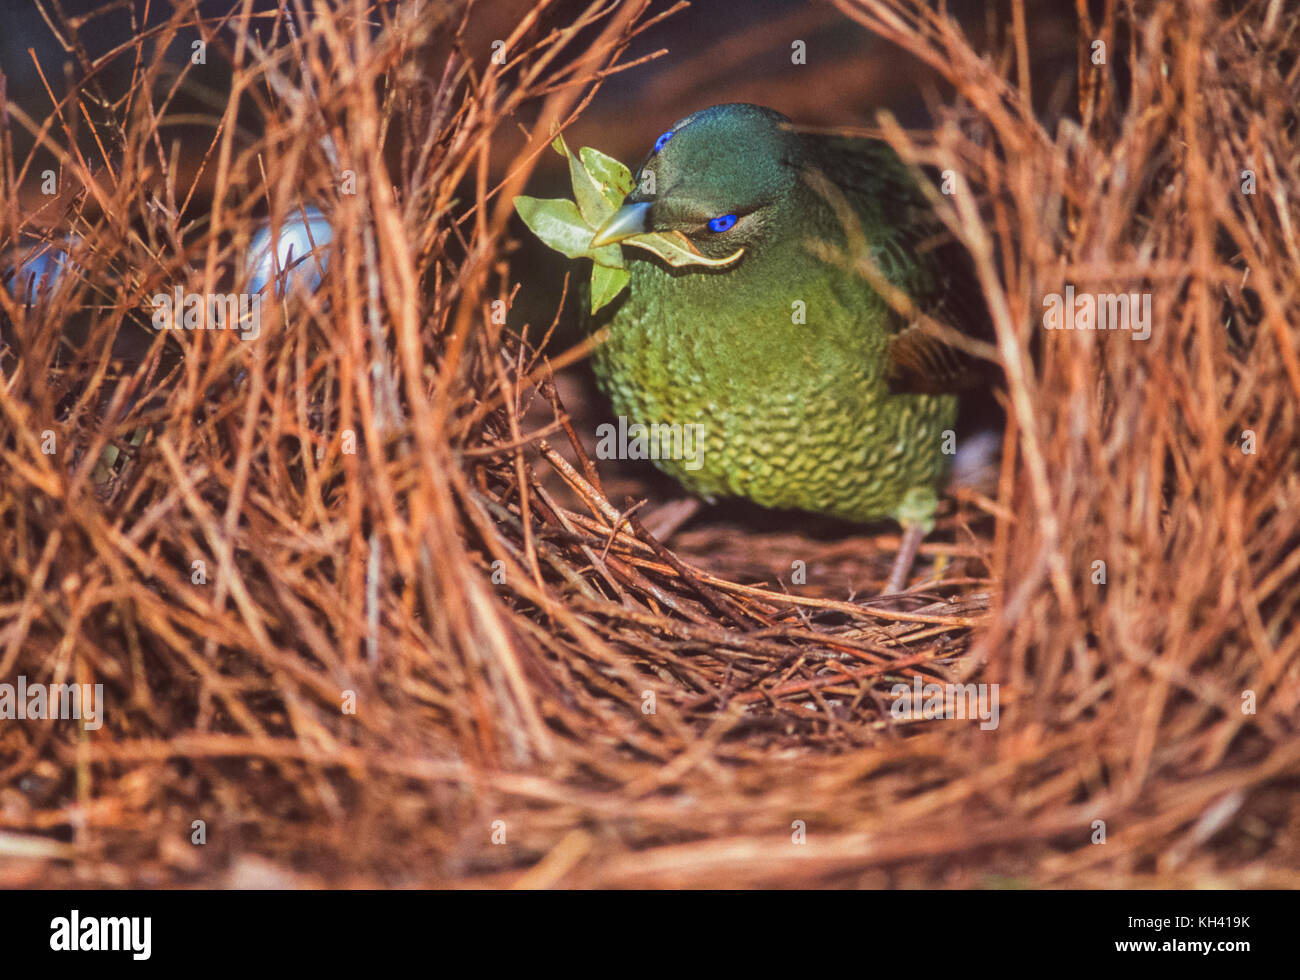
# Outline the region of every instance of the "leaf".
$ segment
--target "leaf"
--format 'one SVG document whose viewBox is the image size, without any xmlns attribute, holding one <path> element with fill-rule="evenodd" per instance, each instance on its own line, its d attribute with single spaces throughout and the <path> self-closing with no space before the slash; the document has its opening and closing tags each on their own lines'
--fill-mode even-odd
<svg viewBox="0 0 1300 980">
<path fill-rule="evenodd" d="M 630 274 L 625 267 L 621 244 L 617 243 L 594 250 L 589 246 L 596 229 L 602 225 L 633 189 L 632 173 L 622 163 L 593 148 L 583 146 L 575 158 L 562 137 L 558 132 L 550 146 L 567 159 L 575 201 L 564 199 L 538 199 L 521 195 L 514 199 L 515 208 L 529 228 L 547 245 L 570 258 L 592 258 L 593 264 L 590 285 L 592 315 L 616 298 L 630 283 Z M 649 251 L 673 266 L 723 267 L 743 256 L 743 248 L 722 259 L 709 258 L 700 253 L 684 234 L 674 231 L 633 236 L 622 243 Z"/>
<path fill-rule="evenodd" d="M 610 199 L 610 192 L 607 186 L 593 176 L 579 158 L 571 153 L 562 135 L 557 133 L 551 144 L 552 148 L 567 160 L 575 200 L 583 219 L 593 230 L 601 226 L 621 201 L 621 197 L 615 201 Z"/>
<path fill-rule="evenodd" d="M 515 209 L 525 223 L 545 244 L 570 258 L 591 258 L 599 264 L 613 268 L 623 268 L 622 252 L 616 243 L 592 251 L 590 244 L 594 233 L 592 228 L 586 223 L 574 202 L 564 199 L 539 199 L 521 195 L 514 199 Z"/>
<path fill-rule="evenodd" d="M 577 157 L 570 155 L 568 159 L 571 182 L 578 208 L 583 218 L 592 229 L 599 228 L 613 212 L 617 205 L 610 201 L 604 188 L 584 166 Z"/>
<path fill-rule="evenodd" d="M 630 274 L 625 268 L 610 268 L 597 264 L 593 268 L 590 287 L 591 295 L 591 311 L 593 315 L 610 302 L 628 285 Z"/>
<path fill-rule="evenodd" d="M 668 232 L 654 232 L 635 236 L 623 240 L 623 244 L 639 247 L 658 256 L 671 265 L 676 267 L 696 265 L 711 267 L 723 267 L 731 264 L 740 258 L 744 252 L 743 247 L 730 255 L 720 259 L 709 258 L 700 253 L 685 235 L 677 230 Z"/>
<path fill-rule="evenodd" d="M 634 187 L 631 171 L 620 162 L 596 149 L 589 147 L 581 147 L 579 153 L 582 164 L 588 174 L 601 188 L 602 192 L 612 208 L 617 208 Z"/>
</svg>

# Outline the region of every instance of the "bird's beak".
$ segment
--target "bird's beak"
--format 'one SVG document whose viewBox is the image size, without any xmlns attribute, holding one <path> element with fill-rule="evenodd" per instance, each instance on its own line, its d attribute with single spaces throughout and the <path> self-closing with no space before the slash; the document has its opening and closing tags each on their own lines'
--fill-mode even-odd
<svg viewBox="0 0 1300 980">
<path fill-rule="evenodd" d="M 597 230 L 589 246 L 594 249 L 619 242 L 639 234 L 650 232 L 649 215 L 651 205 L 648 201 L 623 205 Z"/>
</svg>

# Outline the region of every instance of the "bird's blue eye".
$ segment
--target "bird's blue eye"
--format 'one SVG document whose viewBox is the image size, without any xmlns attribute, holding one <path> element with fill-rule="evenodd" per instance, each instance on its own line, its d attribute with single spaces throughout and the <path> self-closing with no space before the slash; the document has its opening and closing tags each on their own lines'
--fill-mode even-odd
<svg viewBox="0 0 1300 980">
<path fill-rule="evenodd" d="M 653 151 L 652 152 L 657 154 L 663 147 L 674 135 L 675 131 L 669 130 L 658 137 L 653 147 Z"/>
<path fill-rule="evenodd" d="M 715 233 L 722 233 L 727 231 L 733 227 L 737 220 L 737 216 L 733 214 L 728 214 L 711 219 L 708 223 L 709 230 Z"/>
</svg>

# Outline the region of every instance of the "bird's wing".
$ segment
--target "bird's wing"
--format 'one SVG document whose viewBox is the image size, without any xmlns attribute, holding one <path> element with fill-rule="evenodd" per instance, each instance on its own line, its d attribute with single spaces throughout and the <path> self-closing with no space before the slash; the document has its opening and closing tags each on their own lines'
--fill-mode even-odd
<svg viewBox="0 0 1300 980">
<path fill-rule="evenodd" d="M 968 253 L 936 215 L 905 165 L 888 145 L 878 140 L 814 134 L 807 134 L 813 164 L 846 196 L 863 223 L 873 260 L 887 280 L 907 295 L 919 313 L 962 336 L 984 341 L 993 339 L 990 318 Z M 932 328 L 901 316 L 896 317 L 889 349 L 891 388 L 897 392 L 940 393 L 980 386 L 990 382 L 991 365 L 935 335 Z"/>
</svg>

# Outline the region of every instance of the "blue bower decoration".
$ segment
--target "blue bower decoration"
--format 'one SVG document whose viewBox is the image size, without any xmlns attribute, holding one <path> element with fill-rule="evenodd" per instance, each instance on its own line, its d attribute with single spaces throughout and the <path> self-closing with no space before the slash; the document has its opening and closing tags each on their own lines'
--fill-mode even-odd
<svg viewBox="0 0 1300 980">
<path fill-rule="evenodd" d="M 0 278 L 11 295 L 29 306 L 34 306 L 40 296 L 53 289 L 61 277 L 72 268 L 67 252 L 80 240 L 74 235 L 68 235 L 66 248 L 46 242 L 26 238 L 23 245 L 30 246 L 29 250 L 17 249 L 5 256 L 3 272 Z"/>
<path fill-rule="evenodd" d="M 311 293 L 321 285 L 321 273 L 328 267 L 329 251 L 326 247 L 332 241 L 332 227 L 317 207 L 307 206 L 289 211 L 282 223 L 276 249 L 271 248 L 271 228 L 269 220 L 263 223 L 251 241 L 246 267 L 249 276 L 248 287 L 250 292 L 259 293 L 275 278 L 275 295 L 280 298 L 287 287 L 301 281 Z"/>
</svg>

